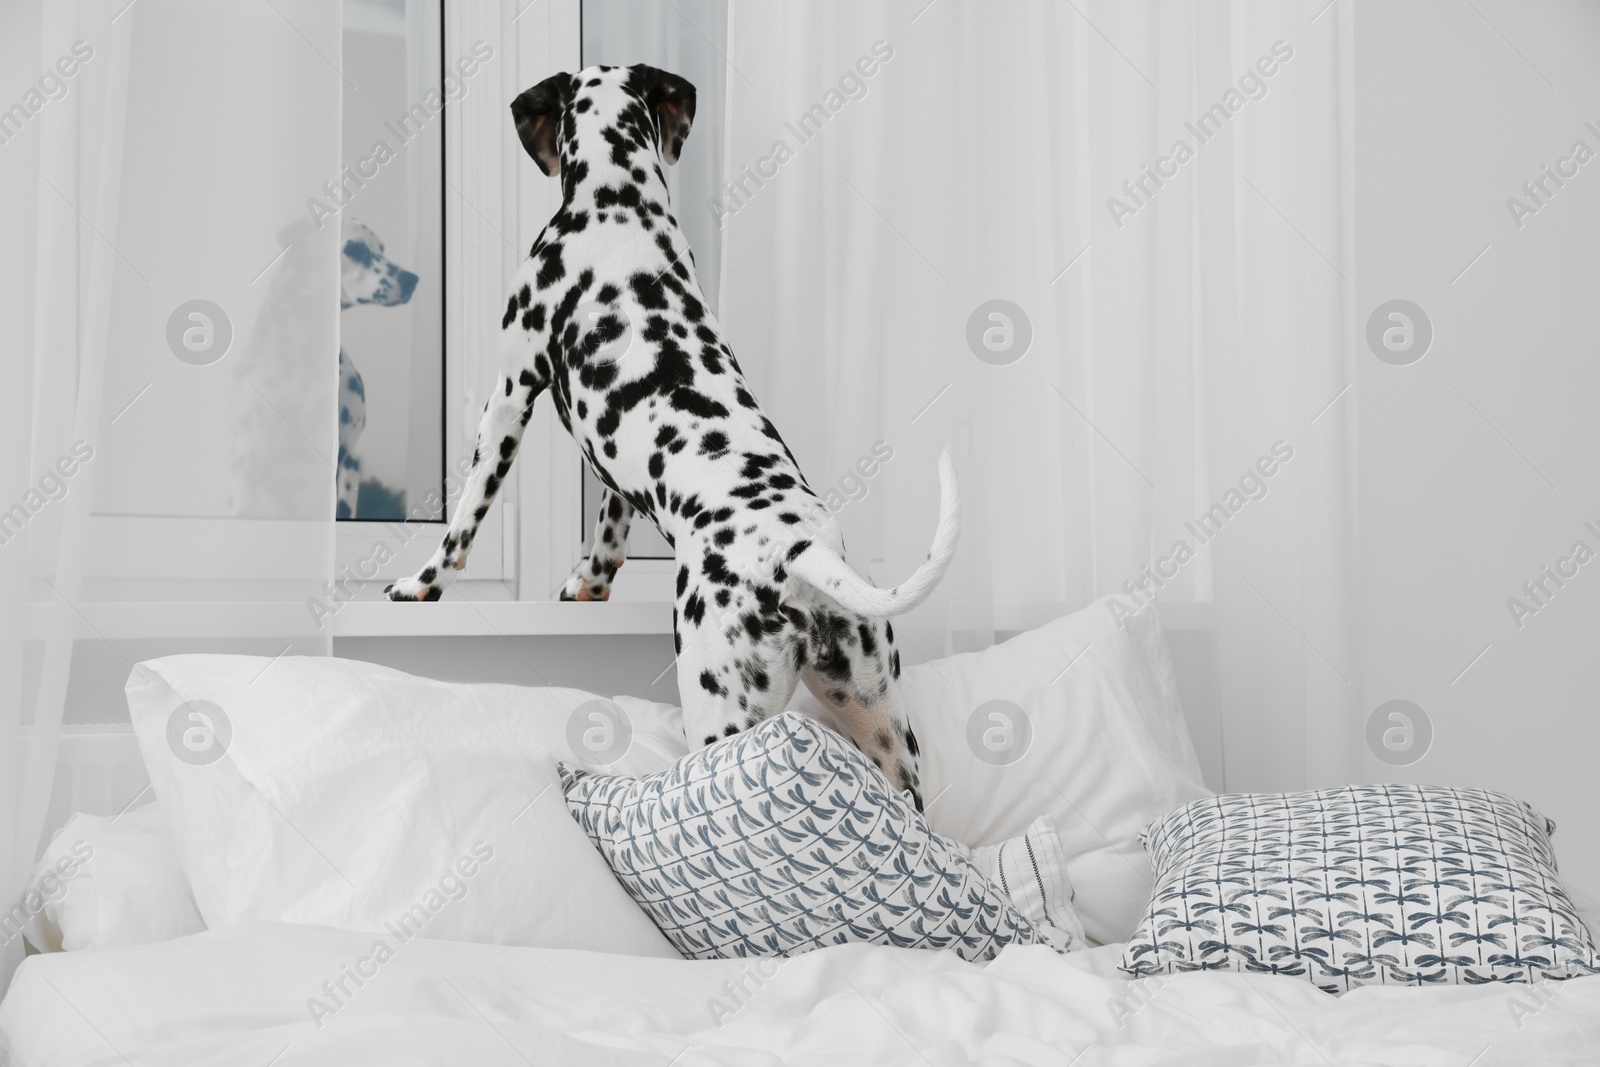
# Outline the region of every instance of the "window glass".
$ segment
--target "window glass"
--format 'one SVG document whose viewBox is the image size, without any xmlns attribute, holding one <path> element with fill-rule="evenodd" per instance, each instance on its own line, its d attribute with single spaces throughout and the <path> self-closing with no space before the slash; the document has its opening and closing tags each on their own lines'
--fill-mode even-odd
<svg viewBox="0 0 1600 1067">
<path fill-rule="evenodd" d="M 342 171 L 322 196 L 339 213 L 326 224 L 341 226 L 340 402 L 339 519 L 398 520 L 443 486 L 444 353 L 443 178 L 444 109 L 442 91 L 441 13 L 439 0 L 344 0 Z"/>
</svg>

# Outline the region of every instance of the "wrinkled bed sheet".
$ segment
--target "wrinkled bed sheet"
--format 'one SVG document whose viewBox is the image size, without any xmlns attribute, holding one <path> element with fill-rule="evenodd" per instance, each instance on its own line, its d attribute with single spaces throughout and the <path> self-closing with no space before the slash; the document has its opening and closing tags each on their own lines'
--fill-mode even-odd
<svg viewBox="0 0 1600 1067">
<path fill-rule="evenodd" d="M 1493 1067 L 1511 1064 L 1600 1064 L 1600 977 L 1530 986 L 1367 988 L 1336 999 L 1295 978 L 1206 973 L 1131 982 L 1118 975 L 1116 946 L 1061 957 L 1045 947 L 1010 948 L 989 965 L 966 964 L 952 954 L 855 945 L 819 951 L 789 960 L 689 962 L 413 939 L 381 963 L 369 955 L 375 937 L 307 926 L 250 924 L 136 948 L 31 957 L 21 968 L 0 1007 L 0 1047 L 15 1067 L 244 1065 L 282 1067 L 365 1064 L 538 1065 L 853 1064 L 989 1064 L 1114 1065 L 1365 1064 Z M 348 996 L 323 985 L 359 969 L 373 977 L 343 980 Z"/>
</svg>

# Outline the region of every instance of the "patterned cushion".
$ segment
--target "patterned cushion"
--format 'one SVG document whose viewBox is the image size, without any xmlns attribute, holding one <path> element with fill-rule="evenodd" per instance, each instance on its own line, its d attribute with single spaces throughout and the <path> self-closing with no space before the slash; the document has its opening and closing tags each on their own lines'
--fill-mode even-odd
<svg viewBox="0 0 1600 1067">
<path fill-rule="evenodd" d="M 1232 794 L 1191 802 L 1152 824 L 1144 838 L 1156 872 L 1154 893 L 1143 920 L 1123 952 L 1122 969 L 1138 975 L 1212 969 L 1295 975 L 1334 993 L 1367 984 L 1475 983 L 1569 978 L 1600 972 L 1593 940 L 1561 886 L 1548 836 L 1554 827 L 1528 805 L 1493 791 L 1435 786 L 1373 785 L 1287 794 Z"/>
<path fill-rule="evenodd" d="M 691 754 L 666 771 L 636 778 L 560 769 L 569 809 L 633 896 L 680 951 L 692 958 L 790 956 L 828 945 L 858 942 L 951 949 L 967 960 L 988 960 L 1007 944 L 1043 943 L 1040 932 L 975 868 L 960 846 L 933 833 L 914 808 L 853 745 L 811 718 L 788 712 Z"/>
</svg>

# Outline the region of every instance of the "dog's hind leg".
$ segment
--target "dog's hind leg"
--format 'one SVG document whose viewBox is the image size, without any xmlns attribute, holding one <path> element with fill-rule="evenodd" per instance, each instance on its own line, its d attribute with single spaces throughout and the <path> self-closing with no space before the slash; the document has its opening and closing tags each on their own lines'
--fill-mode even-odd
<svg viewBox="0 0 1600 1067">
<path fill-rule="evenodd" d="M 559 599 L 565 601 L 608 600 L 612 579 L 625 560 L 627 538 L 635 512 L 631 504 L 608 486 L 602 493 L 592 549 L 587 557 L 578 564 L 561 589 Z"/>
<path fill-rule="evenodd" d="M 412 601 L 437 600 L 443 591 L 438 575 L 443 568 L 463 568 L 475 534 L 513 462 L 536 399 L 548 384 L 548 365 L 543 355 L 534 356 L 529 335 L 517 329 L 503 333 L 504 343 L 501 365 L 504 382 L 487 404 L 480 423 L 473 462 L 442 543 L 417 575 L 391 584 L 384 592 L 390 600 Z"/>
<path fill-rule="evenodd" d="M 701 600 L 699 587 L 680 597 L 674 618 L 678 680 L 686 737 L 691 751 L 747 729 L 783 711 L 798 684 L 798 663 L 794 654 L 797 637 L 793 624 L 755 636 L 744 620 L 753 616 L 753 602 L 736 598 L 725 612 Z"/>
<path fill-rule="evenodd" d="M 900 662 L 889 620 L 861 616 L 820 605 L 812 610 L 809 632 L 810 659 L 802 677 L 814 696 L 828 707 L 858 748 L 880 768 L 898 791 L 909 791 L 917 810 L 923 810 L 919 772 L 919 745 L 908 721 L 899 689 Z"/>
</svg>

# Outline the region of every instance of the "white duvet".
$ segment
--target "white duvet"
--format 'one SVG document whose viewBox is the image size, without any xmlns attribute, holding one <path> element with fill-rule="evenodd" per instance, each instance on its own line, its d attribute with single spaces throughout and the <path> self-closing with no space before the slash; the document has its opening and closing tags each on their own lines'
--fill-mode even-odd
<svg viewBox="0 0 1600 1067">
<path fill-rule="evenodd" d="M 1464 1066 L 1600 1063 L 1600 977 L 1530 987 L 1365 988 L 1336 999 L 1297 979 L 1212 973 L 1130 982 L 1114 971 L 1117 946 L 1061 956 L 1044 947 L 1009 948 L 990 965 L 966 964 L 952 954 L 854 945 L 824 950 L 785 961 L 671 961 L 566 950 L 501 947 L 414 939 L 381 963 L 369 956 L 374 937 L 316 927 L 250 923 L 151 946 L 31 957 L 0 1006 L 0 1039 L 13 1067 L 248 1065 L 252 1067 L 377 1064 L 523 1065 L 866 1064 L 950 1065 L 963 1063 L 1081 1065 L 1370 1064 Z M 347 976 L 337 1003 L 322 987 L 357 969 L 373 975 L 358 986 Z M 311 998 L 323 1004 L 313 1022 Z"/>
</svg>

